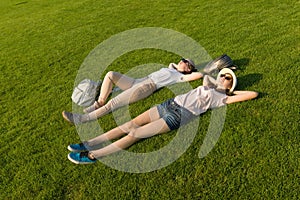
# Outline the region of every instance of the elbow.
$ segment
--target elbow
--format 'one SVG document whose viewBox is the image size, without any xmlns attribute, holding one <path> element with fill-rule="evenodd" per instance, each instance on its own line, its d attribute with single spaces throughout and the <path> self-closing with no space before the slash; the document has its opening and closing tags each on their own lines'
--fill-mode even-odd
<svg viewBox="0 0 300 200">
<path fill-rule="evenodd" d="M 257 97 L 258 97 L 259 93 L 254 91 L 250 92 L 253 93 L 251 95 L 251 99 L 253 99 Z"/>
<path fill-rule="evenodd" d="M 202 78 L 203 78 L 203 74 L 199 72 L 200 73 L 195 74 L 195 77 L 194 75 L 193 80 L 198 80 Z"/>
<path fill-rule="evenodd" d="M 201 73 L 199 75 L 199 80 L 201 77 L 202 79 L 204 75 Z"/>
<path fill-rule="evenodd" d="M 201 77 L 202 79 L 204 75 L 202 74 L 204 73 L 198 72 L 199 80 Z"/>
</svg>

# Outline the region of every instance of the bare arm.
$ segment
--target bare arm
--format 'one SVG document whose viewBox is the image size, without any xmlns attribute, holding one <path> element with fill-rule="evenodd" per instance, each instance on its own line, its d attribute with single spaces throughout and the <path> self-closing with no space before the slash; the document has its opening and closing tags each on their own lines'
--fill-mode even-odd
<svg viewBox="0 0 300 200">
<path fill-rule="evenodd" d="M 231 104 L 232 103 L 244 101 L 256 98 L 258 95 L 258 93 L 254 91 L 234 91 L 233 96 L 228 96 L 227 100 L 226 101 L 227 104 Z"/>
<path fill-rule="evenodd" d="M 182 79 L 182 80 L 186 82 L 195 80 L 199 79 L 203 77 L 203 74 L 200 72 L 193 72 L 190 74 L 184 75 Z"/>
</svg>

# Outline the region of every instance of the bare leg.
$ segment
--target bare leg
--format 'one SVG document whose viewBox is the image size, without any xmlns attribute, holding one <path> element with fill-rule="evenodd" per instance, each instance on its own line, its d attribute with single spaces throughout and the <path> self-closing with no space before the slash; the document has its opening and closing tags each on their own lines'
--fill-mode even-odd
<svg viewBox="0 0 300 200">
<path fill-rule="evenodd" d="M 153 107 L 141 114 L 136 117 L 132 120 L 134 124 L 139 125 L 137 126 L 141 126 L 157 120 L 160 118 L 157 107 L 156 105 L 155 107 Z"/>
<path fill-rule="evenodd" d="M 107 73 L 103 81 L 101 86 L 100 95 L 98 100 L 99 104 L 103 99 L 102 105 L 104 104 L 112 90 L 113 86 L 113 85 L 117 85 L 121 90 L 126 90 L 133 86 L 135 79 L 129 77 L 117 72 L 116 72 L 111 71 Z"/>
<path fill-rule="evenodd" d="M 64 111 L 62 114 L 64 118 L 68 121 L 72 123 L 77 123 L 75 124 L 84 123 L 90 121 L 95 120 L 109 113 L 113 110 L 121 107 L 122 106 L 132 103 L 145 98 L 151 95 L 156 89 L 155 85 L 151 80 L 147 79 L 134 85 L 130 88 L 124 91 L 115 97 L 110 100 L 103 106 L 99 108 L 98 109 L 82 115 L 80 114 L 71 113 Z M 95 108 L 92 106 L 90 107 L 86 109 L 89 109 L 92 107 Z"/>
<path fill-rule="evenodd" d="M 114 85 L 116 85 L 122 90 L 126 90 L 133 86 L 135 79 L 132 78 L 124 75 L 118 72 L 109 71 L 105 76 L 102 83 L 100 91 L 100 94 L 97 101 L 91 106 L 87 108 L 83 109 L 85 113 L 89 113 L 99 108 L 104 105 L 108 97 L 112 91 Z"/>
<path fill-rule="evenodd" d="M 91 156 L 95 158 L 99 158 L 116 152 L 127 148 L 142 138 L 150 137 L 159 134 L 164 133 L 170 131 L 170 130 L 165 121 L 161 118 L 153 122 L 147 124 L 143 126 L 136 129 L 131 130 L 129 134 L 129 135 L 126 136 L 107 146 L 98 150 L 92 151 L 90 151 Z"/>
<path fill-rule="evenodd" d="M 98 145 L 106 141 L 107 141 L 119 138 L 127 133 L 128 133 L 142 125 L 147 124 L 154 121 L 159 119 L 159 114 L 157 110 L 157 107 L 153 107 L 138 116 L 132 120 L 101 135 L 85 142 L 85 144 L 91 147 L 94 146 Z"/>
<path fill-rule="evenodd" d="M 140 100 L 145 98 L 151 95 L 156 89 L 155 85 L 150 79 L 146 79 L 134 85 L 128 89 L 119 94 L 115 97 L 111 99 L 103 106 L 94 111 L 89 113 L 87 117 L 88 120 L 95 120 L 109 113 L 113 110 L 129 104 Z"/>
</svg>

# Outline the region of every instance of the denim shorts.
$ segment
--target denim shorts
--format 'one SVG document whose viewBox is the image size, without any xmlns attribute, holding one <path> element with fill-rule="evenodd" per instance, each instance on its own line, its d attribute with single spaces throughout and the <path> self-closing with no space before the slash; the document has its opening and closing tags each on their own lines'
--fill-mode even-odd
<svg viewBox="0 0 300 200">
<path fill-rule="evenodd" d="M 160 117 L 164 119 L 171 131 L 179 128 L 181 125 L 185 125 L 186 124 L 194 118 L 196 117 L 195 115 L 190 112 L 190 111 L 179 105 L 173 100 L 175 99 L 170 99 L 166 101 L 157 106 L 157 107 Z"/>
</svg>

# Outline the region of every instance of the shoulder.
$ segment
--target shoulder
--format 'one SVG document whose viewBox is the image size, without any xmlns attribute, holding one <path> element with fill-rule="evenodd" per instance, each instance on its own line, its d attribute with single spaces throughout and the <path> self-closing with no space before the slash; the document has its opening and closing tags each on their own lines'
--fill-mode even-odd
<svg viewBox="0 0 300 200">
<path fill-rule="evenodd" d="M 167 69 L 175 69 L 176 71 L 177 67 L 177 64 L 173 63 L 170 63 Z"/>
</svg>

